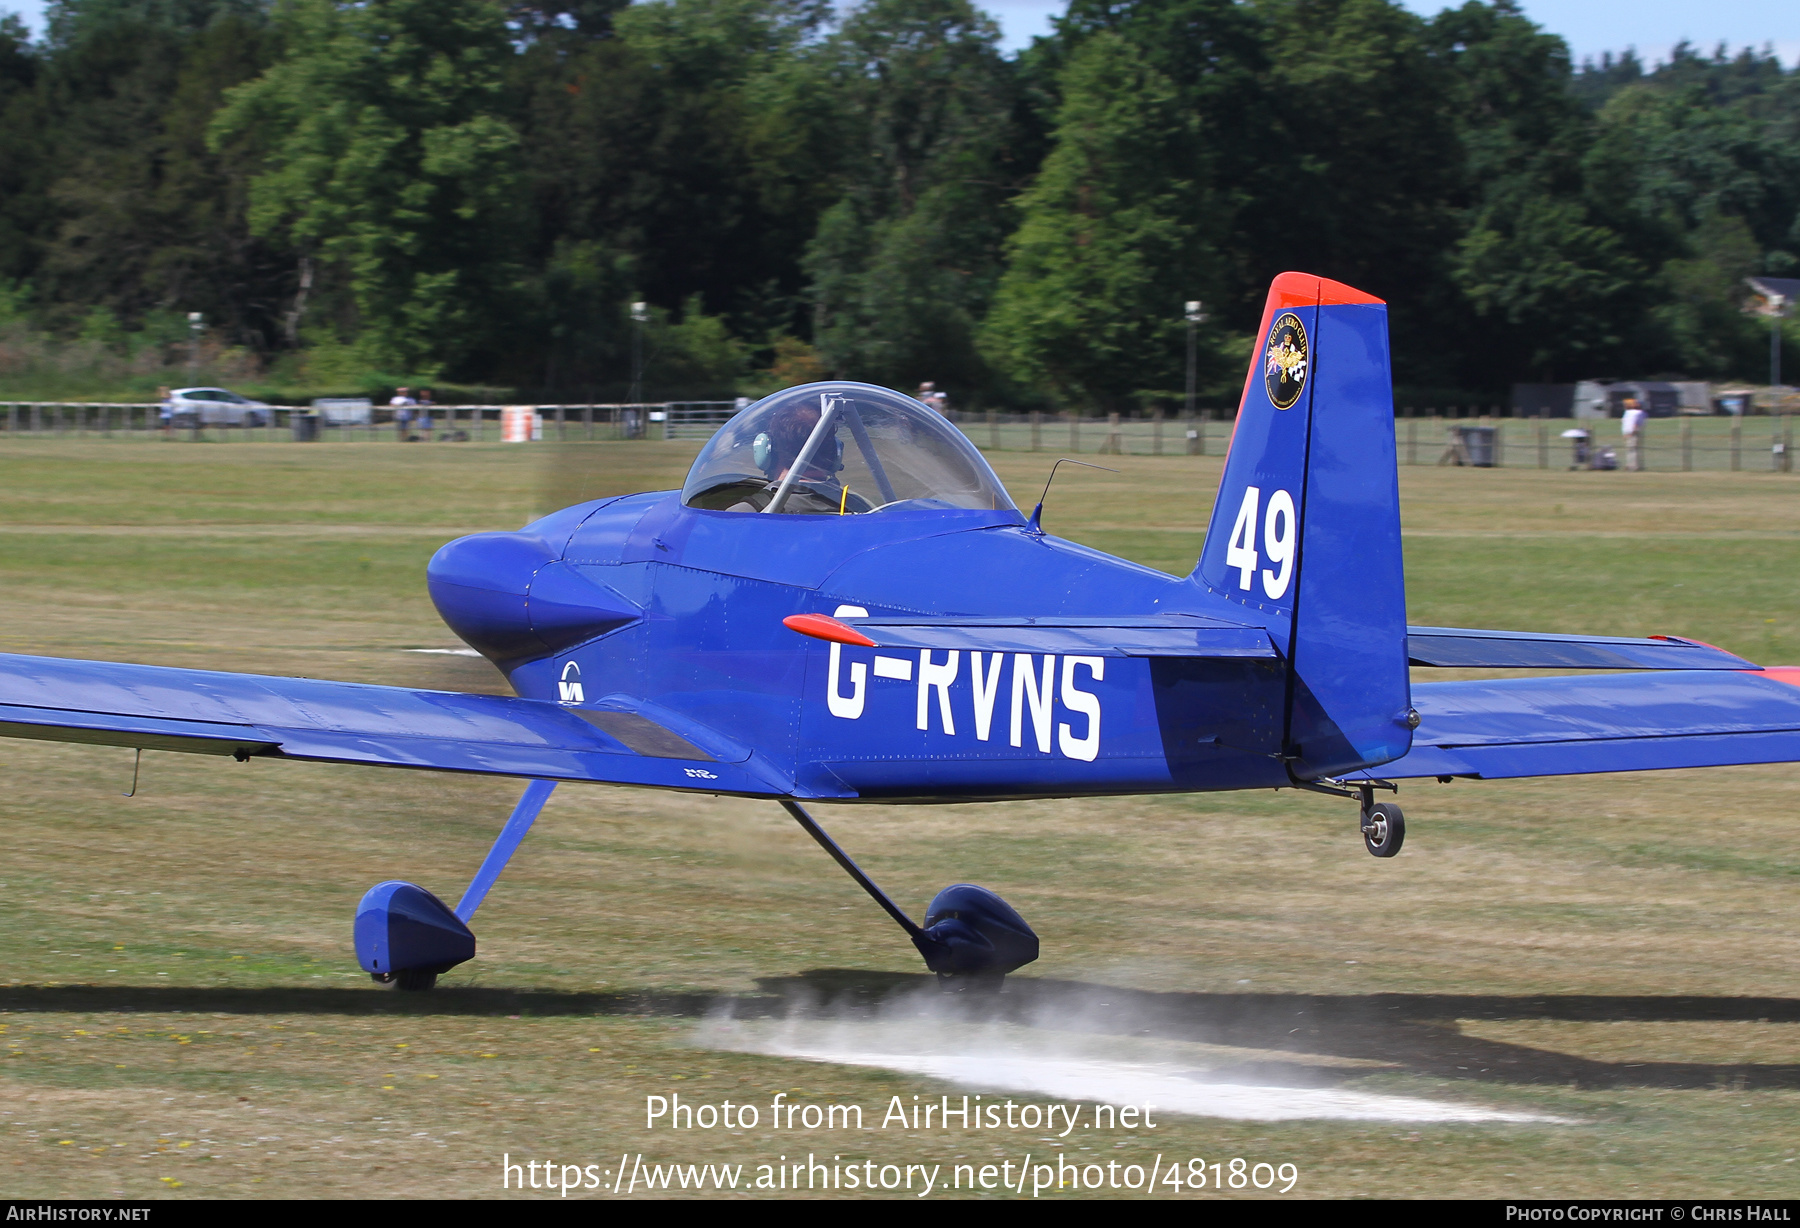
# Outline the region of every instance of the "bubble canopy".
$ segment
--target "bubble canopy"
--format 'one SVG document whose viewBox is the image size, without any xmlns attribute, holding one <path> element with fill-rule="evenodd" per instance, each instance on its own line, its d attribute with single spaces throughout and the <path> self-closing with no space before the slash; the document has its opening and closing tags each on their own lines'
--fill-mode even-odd
<svg viewBox="0 0 1800 1228">
<path fill-rule="evenodd" d="M 1014 504 L 974 444 L 938 412 L 903 394 L 866 384 L 828 381 L 782 390 L 746 408 L 721 427 L 696 458 L 681 493 L 685 506 L 746 513 L 824 515 L 867 514 L 902 509 L 1014 510 Z"/>
</svg>

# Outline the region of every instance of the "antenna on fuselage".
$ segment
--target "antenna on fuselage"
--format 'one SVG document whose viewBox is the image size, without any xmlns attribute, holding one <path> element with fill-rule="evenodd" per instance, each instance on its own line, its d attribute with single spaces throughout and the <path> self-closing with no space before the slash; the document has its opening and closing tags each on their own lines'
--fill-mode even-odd
<svg viewBox="0 0 1800 1228">
<path fill-rule="evenodd" d="M 1119 470 L 1070 458 L 1060 458 L 1054 463 L 1040 498 L 1029 519 L 1028 530 L 1042 535 L 1041 515 L 1047 494 L 1059 466 L 1065 462 L 1118 474 Z"/>
</svg>

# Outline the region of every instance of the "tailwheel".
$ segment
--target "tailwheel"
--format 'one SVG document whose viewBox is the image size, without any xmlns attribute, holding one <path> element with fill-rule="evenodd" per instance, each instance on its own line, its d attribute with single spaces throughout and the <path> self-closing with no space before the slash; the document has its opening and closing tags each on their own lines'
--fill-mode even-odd
<svg viewBox="0 0 1800 1228">
<path fill-rule="evenodd" d="M 1370 804 L 1362 809 L 1361 829 L 1368 852 L 1375 857 L 1386 858 L 1395 856 L 1401 849 L 1405 834 L 1404 814 L 1399 806 L 1390 802 Z"/>
</svg>

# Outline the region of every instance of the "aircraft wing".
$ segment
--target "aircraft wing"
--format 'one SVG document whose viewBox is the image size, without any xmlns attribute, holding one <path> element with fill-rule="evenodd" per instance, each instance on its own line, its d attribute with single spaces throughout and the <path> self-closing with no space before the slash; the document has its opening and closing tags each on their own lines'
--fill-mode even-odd
<svg viewBox="0 0 1800 1228">
<path fill-rule="evenodd" d="M 686 717 L 620 695 L 577 708 L 519 698 L 0 653 L 0 736 L 226 755 L 271 757 L 763 796 L 789 796 L 793 789 L 744 746 Z"/>
<path fill-rule="evenodd" d="M 1278 654 L 1266 630 L 1201 616 L 1165 615 L 1093 617 L 856 617 L 848 623 L 881 648 L 948 650 L 952 649 L 1045 654 L 1080 654 L 1123 657 L 1276 658 Z"/>
<path fill-rule="evenodd" d="M 1358 776 L 1394 778 L 1470 776 L 1490 779 L 1800 761 L 1800 669 L 1726 671 L 1679 670 L 1666 672 L 1415 684 L 1412 700 L 1421 717 L 1409 754 Z"/>
<path fill-rule="evenodd" d="M 1500 668 L 1707 670 L 1744 670 L 1757 668 L 1750 662 L 1701 642 L 1665 636 L 1641 638 L 1580 636 L 1418 626 L 1406 628 L 1410 664 L 1417 666 Z"/>
</svg>

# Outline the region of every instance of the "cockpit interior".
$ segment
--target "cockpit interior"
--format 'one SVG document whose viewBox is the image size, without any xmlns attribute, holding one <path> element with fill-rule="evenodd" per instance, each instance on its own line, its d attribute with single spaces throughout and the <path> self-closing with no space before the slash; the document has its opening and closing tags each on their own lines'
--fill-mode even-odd
<svg viewBox="0 0 1800 1228">
<path fill-rule="evenodd" d="M 934 409 L 892 390 L 852 382 L 814 383 L 776 393 L 740 411 L 715 434 L 695 460 L 681 494 L 685 506 L 718 511 L 798 515 L 866 515 L 897 509 L 1014 509 L 1014 505 L 982 455 L 958 429 Z"/>
</svg>

